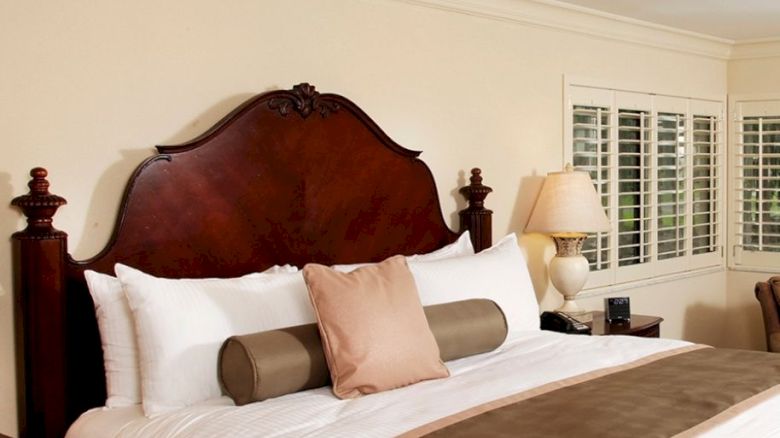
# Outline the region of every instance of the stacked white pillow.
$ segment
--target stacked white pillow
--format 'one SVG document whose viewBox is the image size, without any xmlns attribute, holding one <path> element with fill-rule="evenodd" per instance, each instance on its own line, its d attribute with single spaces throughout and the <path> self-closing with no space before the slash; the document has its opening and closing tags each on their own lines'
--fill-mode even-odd
<svg viewBox="0 0 780 438">
<path fill-rule="evenodd" d="M 221 345 L 228 337 L 316 322 L 308 297 L 306 286 L 300 273 L 272 274 L 221 280 L 179 280 L 158 278 L 118 263 L 114 269 L 122 284 L 134 318 L 139 351 L 143 408 L 146 415 L 151 416 L 221 396 L 221 390 L 218 379 L 218 355 Z"/>
<path fill-rule="evenodd" d="M 106 406 L 110 408 L 117 408 L 141 403 L 141 373 L 139 368 L 138 345 L 134 328 L 133 316 L 121 283 L 118 278 L 88 270 L 84 273 L 95 307 L 97 320 L 101 338 L 106 376 L 107 395 Z M 260 274 L 249 274 L 248 277 L 263 275 L 298 272 L 298 268 L 288 265 L 272 267 Z"/>
<path fill-rule="evenodd" d="M 138 349 L 133 326 L 132 314 L 123 291 L 120 281 L 115 277 L 88 270 L 84 273 L 94 303 L 103 352 L 106 377 L 107 396 L 106 407 L 113 408 L 137 404 L 141 402 L 141 380 L 138 365 Z"/>
<path fill-rule="evenodd" d="M 438 304 L 475 298 L 487 298 L 497 303 L 506 316 L 509 333 L 507 340 L 511 339 L 514 333 L 530 330 L 540 330 L 539 307 L 527 267 L 526 261 L 518 245 L 516 234 L 512 233 L 506 236 L 493 246 L 477 254 L 472 251 L 450 252 L 444 257 L 419 256 L 406 259 L 412 272 L 423 306 Z M 367 264 L 333 265 L 337 271 L 348 272 Z"/>
<path fill-rule="evenodd" d="M 451 243 L 429 253 L 412 255 L 406 257 L 407 263 L 414 262 L 433 261 L 474 254 L 474 250 L 469 231 L 464 231 L 455 242 Z M 356 263 L 354 264 L 341 264 L 333 265 L 332 268 L 341 272 L 351 272 L 352 270 L 372 264 L 373 263 Z"/>
<path fill-rule="evenodd" d="M 221 392 L 217 378 L 217 361 L 219 349 L 226 337 L 316 322 L 303 278 L 294 266 L 275 267 L 263 273 L 230 279 L 172 279 L 158 278 L 117 263 L 115 270 L 118 278 L 90 271 L 84 273 L 95 304 L 104 353 L 108 395 L 106 407 L 122 407 L 142 402 L 145 414 L 150 416 L 220 396 Z M 464 233 L 456 242 L 431 253 L 407 257 L 411 261 L 429 261 L 474 254 L 468 233 Z"/>
<path fill-rule="evenodd" d="M 423 306 L 477 298 L 487 298 L 499 305 L 506 316 L 509 334 L 507 340 L 519 332 L 540 329 L 539 307 L 524 257 L 518 245 L 516 235 L 509 234 L 492 247 L 474 255 L 421 262 L 409 262 L 409 267 L 413 275 Z"/>
</svg>

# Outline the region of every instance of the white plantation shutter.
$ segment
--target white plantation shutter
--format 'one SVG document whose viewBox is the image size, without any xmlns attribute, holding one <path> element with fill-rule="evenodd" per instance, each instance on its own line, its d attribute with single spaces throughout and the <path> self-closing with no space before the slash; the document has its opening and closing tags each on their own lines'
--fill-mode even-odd
<svg viewBox="0 0 780 438">
<path fill-rule="evenodd" d="M 719 141 L 721 134 L 719 129 L 720 125 L 717 116 L 694 114 L 693 119 L 692 191 L 692 255 L 713 253 L 719 250 L 721 242 L 718 231 L 721 225 L 719 213 L 720 207 L 719 202 L 721 174 L 720 170 Z"/>
<path fill-rule="evenodd" d="M 686 187 L 687 148 L 686 141 L 686 119 L 685 114 L 668 113 L 658 113 L 657 132 L 657 197 L 658 201 L 657 212 L 657 259 L 662 260 L 686 255 L 685 223 L 686 218 L 685 214 L 687 198 Z"/>
<path fill-rule="evenodd" d="M 577 169 L 589 172 L 591 178 L 597 191 L 601 195 L 602 203 L 609 217 L 609 204 L 610 182 L 609 172 L 611 160 L 609 146 L 610 132 L 610 112 L 609 108 L 593 106 L 575 106 L 572 113 L 573 141 L 573 156 L 572 163 Z M 610 265 L 609 238 L 609 233 L 596 233 L 588 237 L 583 246 L 583 255 L 588 259 L 591 271 L 608 269 Z"/>
<path fill-rule="evenodd" d="M 734 178 L 736 263 L 741 265 L 777 267 L 780 262 L 780 204 L 780 100 L 753 102 L 740 102 L 736 105 L 735 136 L 735 173 Z"/>
<path fill-rule="evenodd" d="M 723 263 L 724 254 L 725 212 L 724 192 L 723 188 L 726 180 L 724 149 L 725 136 L 723 130 L 723 103 L 691 100 L 688 104 L 689 152 L 690 153 L 688 167 L 690 175 L 687 186 L 688 198 L 688 231 L 689 267 L 693 269 Z"/>
<path fill-rule="evenodd" d="M 618 215 L 617 219 L 618 241 L 618 266 L 624 266 L 650 262 L 652 238 L 652 226 L 650 220 L 653 201 L 651 191 L 652 137 L 652 116 L 648 110 L 630 110 L 620 109 L 618 115 L 618 164 Z"/>
<path fill-rule="evenodd" d="M 618 284 L 722 264 L 722 212 L 721 189 L 722 136 L 719 130 L 723 103 L 571 85 L 567 88 L 567 117 L 564 158 L 580 170 L 588 171 L 602 199 L 605 210 L 612 223 L 612 231 L 587 238 L 583 251 L 590 263 L 591 273 L 586 288 Z"/>
</svg>

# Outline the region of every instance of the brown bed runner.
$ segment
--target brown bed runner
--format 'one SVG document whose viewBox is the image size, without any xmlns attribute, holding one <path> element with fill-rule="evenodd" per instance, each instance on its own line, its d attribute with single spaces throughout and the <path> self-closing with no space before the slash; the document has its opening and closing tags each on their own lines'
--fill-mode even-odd
<svg viewBox="0 0 780 438">
<path fill-rule="evenodd" d="M 402 436 L 490 437 L 635 437 L 670 437 L 696 428 L 697 433 L 717 424 L 735 410 L 754 404 L 770 394 L 780 392 L 780 355 L 762 352 L 705 348 L 693 349 L 688 348 L 671 355 L 665 354 L 611 369 L 607 372 L 599 371 L 552 384 L 541 390 L 532 390 L 478 406 L 413 430 Z"/>
</svg>

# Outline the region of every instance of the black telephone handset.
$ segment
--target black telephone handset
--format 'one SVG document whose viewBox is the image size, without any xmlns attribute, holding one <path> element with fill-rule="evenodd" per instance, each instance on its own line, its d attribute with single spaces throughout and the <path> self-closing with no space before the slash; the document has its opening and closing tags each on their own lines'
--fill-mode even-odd
<svg viewBox="0 0 780 438">
<path fill-rule="evenodd" d="M 564 313 L 544 311 L 541 316 L 541 329 L 572 334 L 591 334 L 591 328 L 587 325 Z"/>
</svg>

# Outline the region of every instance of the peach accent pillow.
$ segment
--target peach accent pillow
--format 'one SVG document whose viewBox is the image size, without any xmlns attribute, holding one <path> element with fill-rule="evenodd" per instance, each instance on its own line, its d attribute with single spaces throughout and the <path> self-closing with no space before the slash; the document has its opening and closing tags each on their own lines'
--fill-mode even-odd
<svg viewBox="0 0 780 438">
<path fill-rule="evenodd" d="M 359 268 L 349 273 L 341 273 L 323 265 L 309 264 L 304 267 L 303 273 L 318 322 L 325 355 L 333 383 L 333 393 L 341 399 L 352 398 L 412 384 L 420 381 L 450 376 L 440 357 L 439 349 L 427 322 L 412 275 L 403 256 L 395 256 L 377 264 Z"/>
</svg>

